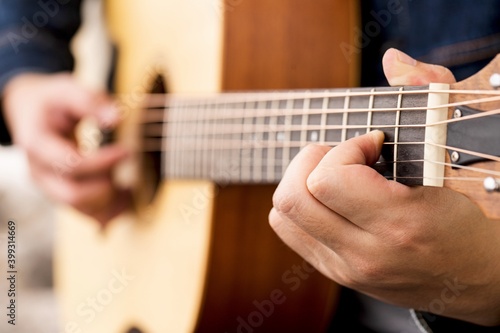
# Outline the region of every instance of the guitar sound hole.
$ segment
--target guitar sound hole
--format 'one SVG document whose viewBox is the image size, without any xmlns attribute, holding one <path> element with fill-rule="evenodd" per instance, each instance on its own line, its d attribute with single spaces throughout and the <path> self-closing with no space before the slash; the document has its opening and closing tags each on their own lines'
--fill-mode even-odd
<svg viewBox="0 0 500 333">
<path fill-rule="evenodd" d="M 143 190 L 141 201 L 147 203 L 151 202 L 155 195 L 161 180 L 161 167 L 162 163 L 161 140 L 162 134 L 149 130 L 155 126 L 163 126 L 163 120 L 159 120 L 153 123 L 148 123 L 143 125 L 143 139 L 146 140 L 156 142 L 156 145 L 151 149 L 142 154 L 142 169 L 141 173 Z M 161 95 L 166 93 L 167 88 L 166 87 L 164 78 L 160 75 L 157 75 L 152 83 L 151 88 L 149 91 L 152 94 L 157 94 Z M 164 107 L 155 106 L 155 107 L 143 110 L 143 112 L 156 112 Z"/>
<path fill-rule="evenodd" d="M 135 327 L 134 327 L 130 329 L 125 333 L 145 333 L 139 329 Z"/>
</svg>

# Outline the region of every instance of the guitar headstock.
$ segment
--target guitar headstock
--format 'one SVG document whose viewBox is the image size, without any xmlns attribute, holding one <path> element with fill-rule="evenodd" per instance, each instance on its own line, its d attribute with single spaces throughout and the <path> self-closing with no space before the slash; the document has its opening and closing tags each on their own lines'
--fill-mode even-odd
<svg viewBox="0 0 500 333">
<path fill-rule="evenodd" d="M 454 122 L 448 123 L 446 165 L 444 186 L 451 188 L 466 195 L 481 207 L 484 213 L 489 217 L 495 219 L 500 219 L 500 89 L 500 55 L 497 55 L 487 66 L 476 74 L 451 86 L 450 103 L 448 118 Z"/>
</svg>

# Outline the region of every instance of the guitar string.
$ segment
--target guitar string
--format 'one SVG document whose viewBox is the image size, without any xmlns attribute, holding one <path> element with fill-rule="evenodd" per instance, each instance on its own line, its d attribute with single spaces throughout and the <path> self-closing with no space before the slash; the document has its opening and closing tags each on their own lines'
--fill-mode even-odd
<svg viewBox="0 0 500 333">
<path fill-rule="evenodd" d="M 427 124 L 411 124 L 403 125 L 381 124 L 372 124 L 368 125 L 362 124 L 334 125 L 308 124 L 303 125 L 295 124 L 290 125 L 282 124 L 249 124 L 241 126 L 243 124 L 216 123 L 217 133 L 209 132 L 197 131 L 195 135 L 199 136 L 217 134 L 226 135 L 243 134 L 278 133 L 288 131 L 294 132 L 298 131 L 345 130 L 359 129 L 363 130 L 370 129 L 389 129 L 424 128 L 481 118 L 487 117 L 500 114 L 500 109 L 495 109 L 465 116 L 458 118 L 454 118 Z M 157 123 L 151 123 L 146 125 L 148 126 L 148 134 L 157 136 L 163 132 L 163 124 Z M 168 124 L 182 124 L 184 129 L 188 130 L 197 128 L 204 121 L 190 122 L 177 121 Z M 236 129 L 236 127 L 248 127 L 243 130 Z M 258 119 L 253 117 L 251 119 Z"/>
<path fill-rule="evenodd" d="M 262 142 L 257 145 L 253 142 L 249 142 L 246 146 L 241 140 L 232 140 L 213 140 L 212 145 L 219 143 L 215 148 L 215 146 L 210 150 L 221 151 L 228 151 L 240 149 L 253 149 L 298 148 L 302 148 L 305 146 L 299 142 L 290 142 L 284 143 L 280 141 L 266 141 Z M 396 143 L 392 142 L 384 142 L 384 145 L 391 145 L 395 146 L 406 145 L 429 145 L 448 150 L 455 151 L 477 157 L 486 160 L 500 162 L 500 157 L 492 155 L 474 151 L 431 142 L 427 142 L 400 142 Z M 147 152 L 160 152 L 165 153 L 174 152 L 179 150 L 188 151 L 199 152 L 199 150 L 183 144 L 181 147 L 161 149 L 162 150 L 148 149 Z M 333 147 L 338 145 L 342 142 L 326 142 L 322 144 Z M 196 143 L 191 145 L 195 147 Z"/>
<path fill-rule="evenodd" d="M 288 100 L 299 100 L 307 98 L 311 99 L 334 98 L 359 97 L 403 95 L 431 94 L 450 94 L 473 95 L 491 95 L 500 96 L 500 91 L 492 90 L 452 90 L 442 89 L 432 90 L 428 89 L 418 90 L 399 90 L 392 88 L 395 90 L 371 91 L 352 91 L 347 92 L 323 91 L 300 91 L 296 92 L 292 91 L 264 92 L 220 93 L 192 94 L 144 94 L 138 98 L 135 94 L 117 94 L 116 97 L 120 100 L 127 100 L 129 96 L 134 96 L 134 100 L 138 101 L 141 97 L 147 101 L 146 105 L 153 108 L 165 106 L 165 101 L 170 100 L 178 102 L 183 101 L 185 106 L 191 106 L 185 102 L 188 101 L 193 102 L 193 105 L 198 105 L 200 100 L 211 100 L 213 104 L 236 103 L 249 103 L 268 102 Z"/>
<path fill-rule="evenodd" d="M 232 119 L 241 120 L 247 118 L 273 117 L 286 116 L 319 115 L 324 113 L 331 114 L 342 114 L 346 112 L 353 113 L 380 112 L 413 111 L 422 111 L 464 106 L 481 103 L 496 102 L 500 100 L 500 97 L 495 96 L 493 97 L 488 97 L 451 103 L 442 104 L 430 107 L 426 106 L 418 107 L 403 107 L 399 108 L 395 107 L 391 108 L 350 108 L 346 110 L 345 108 L 328 108 L 308 109 L 305 114 L 303 108 L 291 109 L 255 108 L 249 109 L 243 108 L 209 109 L 212 113 L 208 117 L 200 118 L 192 114 L 195 112 L 186 112 L 177 116 L 179 121 L 195 121 L 226 120 Z M 145 124 L 162 122 L 164 119 L 164 112 L 176 111 L 174 108 L 167 108 L 163 105 L 163 109 L 145 109 L 149 112 L 145 112 L 143 117 L 139 122 Z M 197 111 L 205 106 L 199 104 L 197 108 L 184 108 L 183 111 L 188 110 Z"/>
<path fill-rule="evenodd" d="M 446 162 L 435 161 L 429 160 L 401 160 L 399 161 L 379 161 L 374 164 L 376 165 L 380 165 L 392 163 L 392 164 L 405 163 L 417 163 L 428 162 L 441 165 L 474 172 L 482 174 L 484 176 L 500 177 L 500 172 L 493 170 L 486 169 L 475 167 L 461 165 L 457 165 Z M 247 164 L 243 163 L 244 159 L 239 154 L 237 160 L 240 165 L 240 169 L 243 169 L 244 165 L 250 170 L 252 167 L 251 159 L 247 159 Z M 290 161 L 283 163 L 277 163 L 274 160 L 274 167 L 280 167 L 283 173 Z M 484 178 L 473 177 L 469 175 L 465 177 L 452 177 L 456 180 L 470 180 L 473 178 L 480 180 L 484 180 Z M 445 178 L 441 177 L 411 177 L 415 179 L 453 179 L 448 177 Z M 242 149 L 240 146 L 240 151 L 245 152 L 253 156 L 255 152 L 250 151 L 247 147 Z M 399 177 L 398 175 L 397 179 L 409 179 L 410 177 Z M 199 175 L 205 174 L 202 169 L 199 170 Z M 191 155 L 191 161 L 194 161 L 195 157 L 194 155 Z M 215 167 L 213 160 L 212 162 L 212 167 Z M 249 175 L 248 178 L 252 178 L 254 176 Z M 204 172 L 206 174 L 210 174 L 210 172 Z M 387 177 L 392 179 L 395 177 Z M 185 160 L 190 160 L 189 158 Z"/>
</svg>

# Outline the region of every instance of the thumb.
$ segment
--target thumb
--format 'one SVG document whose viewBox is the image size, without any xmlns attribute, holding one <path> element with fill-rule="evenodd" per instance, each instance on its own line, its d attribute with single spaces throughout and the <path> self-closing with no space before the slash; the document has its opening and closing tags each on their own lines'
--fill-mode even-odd
<svg viewBox="0 0 500 333">
<path fill-rule="evenodd" d="M 385 75 L 388 81 L 391 86 L 410 85 L 425 85 L 431 83 L 452 83 L 456 81 L 450 70 L 442 66 L 423 63 L 416 60 L 401 51 L 391 48 L 384 55 L 382 63 Z"/>
</svg>

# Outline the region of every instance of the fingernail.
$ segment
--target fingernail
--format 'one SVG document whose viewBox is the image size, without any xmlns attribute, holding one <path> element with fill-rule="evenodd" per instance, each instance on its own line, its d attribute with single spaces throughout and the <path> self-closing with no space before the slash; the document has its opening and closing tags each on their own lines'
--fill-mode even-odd
<svg viewBox="0 0 500 333">
<path fill-rule="evenodd" d="M 403 63 L 408 65 L 415 66 L 417 65 L 417 61 L 405 53 L 402 52 L 398 50 L 396 50 L 397 52 L 397 57 L 399 61 Z"/>
<path fill-rule="evenodd" d="M 371 131 L 367 134 L 369 135 L 377 141 L 379 142 L 383 142 L 385 139 L 385 133 L 383 131 L 379 130 L 374 130 L 372 131 Z"/>
</svg>

